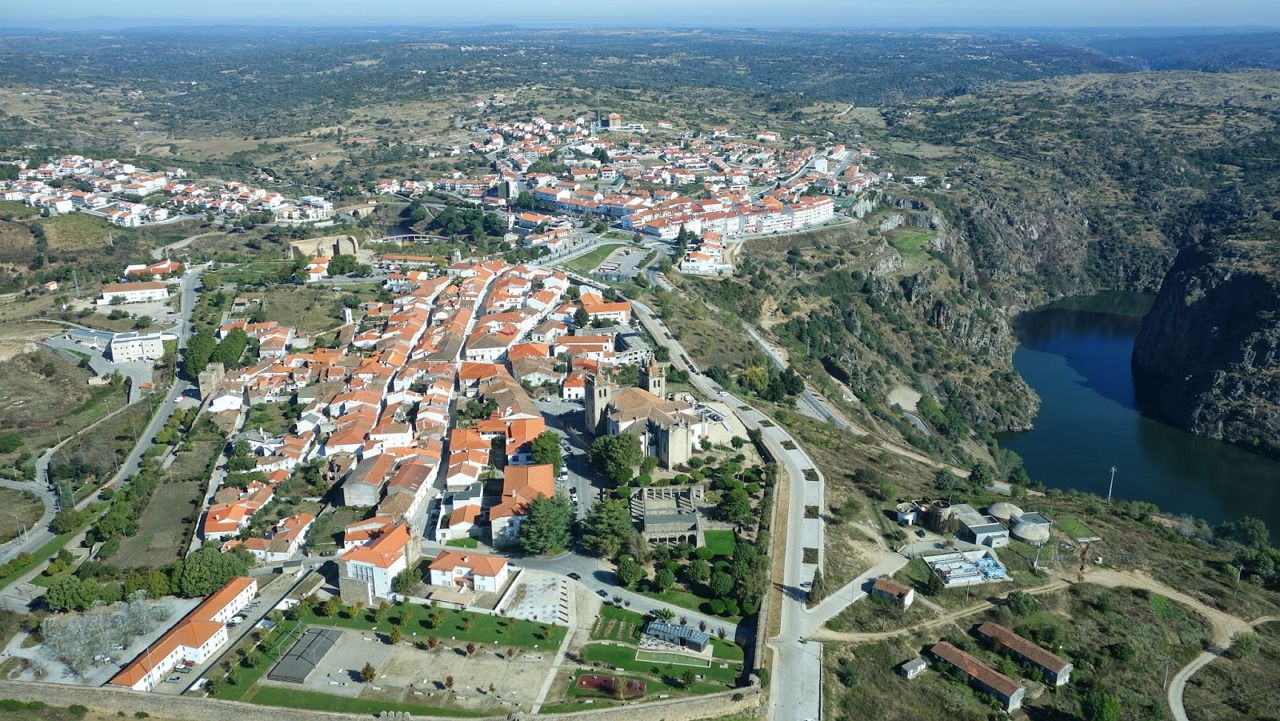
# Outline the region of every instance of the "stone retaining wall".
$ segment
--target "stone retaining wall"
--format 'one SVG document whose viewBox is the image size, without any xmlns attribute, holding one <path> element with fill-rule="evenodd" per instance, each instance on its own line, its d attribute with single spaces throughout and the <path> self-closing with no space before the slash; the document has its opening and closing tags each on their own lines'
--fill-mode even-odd
<svg viewBox="0 0 1280 721">
<path fill-rule="evenodd" d="M 120 712 L 131 719 L 139 710 L 157 718 L 185 721 L 252 721 L 256 719 L 275 721 L 313 721 L 318 718 L 339 721 L 367 721 L 373 716 L 366 714 L 350 714 L 264 706 L 214 699 L 139 692 L 109 687 L 88 687 L 28 682 L 0 681 L 0 698 L 11 698 L 26 702 L 41 701 L 54 707 L 66 707 L 77 704 L 110 714 Z M 762 695 L 755 687 L 690 698 L 679 698 L 602 708 L 545 717 L 559 719 L 605 719 L 609 721 L 695 721 L 758 709 Z M 431 721 L 453 721 L 447 718 L 414 714 L 413 718 Z M 487 721 L 503 721 L 507 716 L 492 716 Z"/>
</svg>

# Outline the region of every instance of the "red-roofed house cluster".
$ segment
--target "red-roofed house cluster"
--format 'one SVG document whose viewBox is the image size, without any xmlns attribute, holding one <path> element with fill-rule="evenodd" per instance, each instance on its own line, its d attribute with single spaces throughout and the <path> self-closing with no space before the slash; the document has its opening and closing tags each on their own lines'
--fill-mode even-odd
<svg viewBox="0 0 1280 721">
<path fill-rule="evenodd" d="M 252 517 L 273 500 L 277 486 L 302 465 L 320 458 L 345 505 L 371 509 L 371 516 L 342 528 L 339 578 L 343 598 L 366 603 L 392 594 L 395 577 L 413 563 L 422 531 L 443 541 L 476 534 L 488 522 L 496 546 L 518 542 L 520 523 L 535 497 L 555 494 L 554 473 L 550 465 L 533 465 L 533 441 L 548 428 L 529 391 L 582 399 L 585 376 L 616 364 L 647 359 L 647 348 L 630 327 L 632 307 L 625 301 L 574 287 L 564 274 L 539 266 L 512 265 L 499 260 L 459 262 L 445 268 L 403 270 L 386 280 L 392 299 L 365 303 L 346 348 L 313 348 L 292 329 L 275 322 L 232 321 L 218 329 L 220 339 L 239 329 L 259 342 L 261 359 L 254 365 L 223 374 L 202 388 L 209 410 L 238 429 L 254 404 L 294 401 L 301 408 L 290 434 L 278 437 L 253 429 L 239 433 L 264 480 L 242 489 L 219 488 L 201 524 L 204 538 L 222 541 L 224 550 L 242 546 L 266 563 L 296 555 L 314 520 L 306 513 L 282 519 L 255 538 L 245 534 Z M 496 465 L 505 467 L 500 497 L 485 499 L 482 484 Z M 484 409 L 458 424 L 459 403 Z M 575 328 L 583 313 L 595 329 Z"/>
</svg>

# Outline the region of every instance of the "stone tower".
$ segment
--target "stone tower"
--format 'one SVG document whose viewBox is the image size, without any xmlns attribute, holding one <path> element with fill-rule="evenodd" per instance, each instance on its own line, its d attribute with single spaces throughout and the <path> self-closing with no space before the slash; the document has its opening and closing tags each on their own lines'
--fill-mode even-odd
<svg viewBox="0 0 1280 721">
<path fill-rule="evenodd" d="M 657 361 L 650 361 L 649 365 L 642 369 L 641 376 L 641 387 L 654 395 L 664 399 L 666 398 L 665 380 L 665 373 L 663 368 L 659 365 Z"/>
<path fill-rule="evenodd" d="M 197 377 L 197 386 L 201 401 L 208 401 L 216 392 L 218 387 L 225 377 L 225 369 L 222 363 L 209 363 L 204 370 L 199 373 Z"/>
<path fill-rule="evenodd" d="M 599 430 L 601 421 L 612 399 L 613 383 L 605 374 L 598 372 L 587 375 L 585 391 L 585 430 L 589 433 L 594 435 Z"/>
</svg>

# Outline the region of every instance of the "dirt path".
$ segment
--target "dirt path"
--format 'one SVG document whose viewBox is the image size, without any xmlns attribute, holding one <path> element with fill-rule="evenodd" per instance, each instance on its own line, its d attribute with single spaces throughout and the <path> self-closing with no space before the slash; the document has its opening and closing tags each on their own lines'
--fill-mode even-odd
<svg viewBox="0 0 1280 721">
<path fill-rule="evenodd" d="M 944 614 L 905 628 L 875 632 L 836 632 L 824 628 L 813 634 L 813 638 L 823 641 L 834 641 L 860 643 L 884 640 L 898 636 L 950 624 L 959 620 L 996 607 L 996 603 L 990 600 L 985 600 L 971 606 Z M 1025 590 L 1031 594 L 1040 594 L 1060 590 L 1067 587 L 1071 584 L 1064 580 L 1056 580 L 1037 588 Z"/>
<path fill-rule="evenodd" d="M 1237 634 L 1251 632 L 1256 626 L 1280 619 L 1276 616 L 1266 616 L 1247 621 L 1209 606 L 1200 601 L 1157 580 L 1140 570 L 1095 569 L 1085 574 L 1081 582 L 1094 584 L 1110 588 L 1138 588 L 1162 595 L 1191 609 L 1203 617 L 1210 625 L 1212 646 L 1183 667 L 1171 678 L 1167 693 L 1167 701 L 1175 721 L 1189 721 L 1183 702 L 1186 684 L 1196 672 L 1213 661 L 1227 648 Z M 823 641 L 837 641 L 859 643 L 883 640 L 917 631 L 946 625 L 994 607 L 995 603 L 989 600 L 936 617 L 907 628 L 880 632 L 838 632 L 822 629 L 812 636 Z M 1069 587 L 1073 582 L 1060 579 L 1026 592 L 1037 595 Z M 928 603 L 932 609 L 937 604 Z"/>
<path fill-rule="evenodd" d="M 1140 588 L 1165 596 L 1194 610 L 1209 622 L 1212 630 L 1212 643 L 1224 647 L 1229 644 L 1235 634 L 1249 631 L 1254 624 L 1265 622 L 1272 617 L 1261 618 L 1251 623 L 1208 606 L 1194 598 L 1152 578 L 1144 572 L 1137 570 L 1120 571 L 1108 569 L 1098 569 L 1085 573 L 1083 582 L 1111 588 L 1121 587 Z M 853 642 L 876 641 L 918 630 L 944 625 L 994 607 L 995 603 L 987 600 L 902 629 L 879 632 L 838 632 L 823 630 L 814 636 L 827 640 Z M 1025 592 L 1033 594 L 1042 594 L 1066 588 L 1074 583 L 1063 578 Z"/>
</svg>

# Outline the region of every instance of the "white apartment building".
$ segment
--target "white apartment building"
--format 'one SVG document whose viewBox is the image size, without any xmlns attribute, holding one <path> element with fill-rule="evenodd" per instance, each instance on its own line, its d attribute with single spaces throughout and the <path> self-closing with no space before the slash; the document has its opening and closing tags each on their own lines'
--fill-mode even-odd
<svg viewBox="0 0 1280 721">
<path fill-rule="evenodd" d="M 127 332 L 115 334 L 108 345 L 108 352 L 112 362 L 129 362 L 146 360 L 155 361 L 164 356 L 164 335 L 160 333 L 141 333 Z"/>
</svg>

